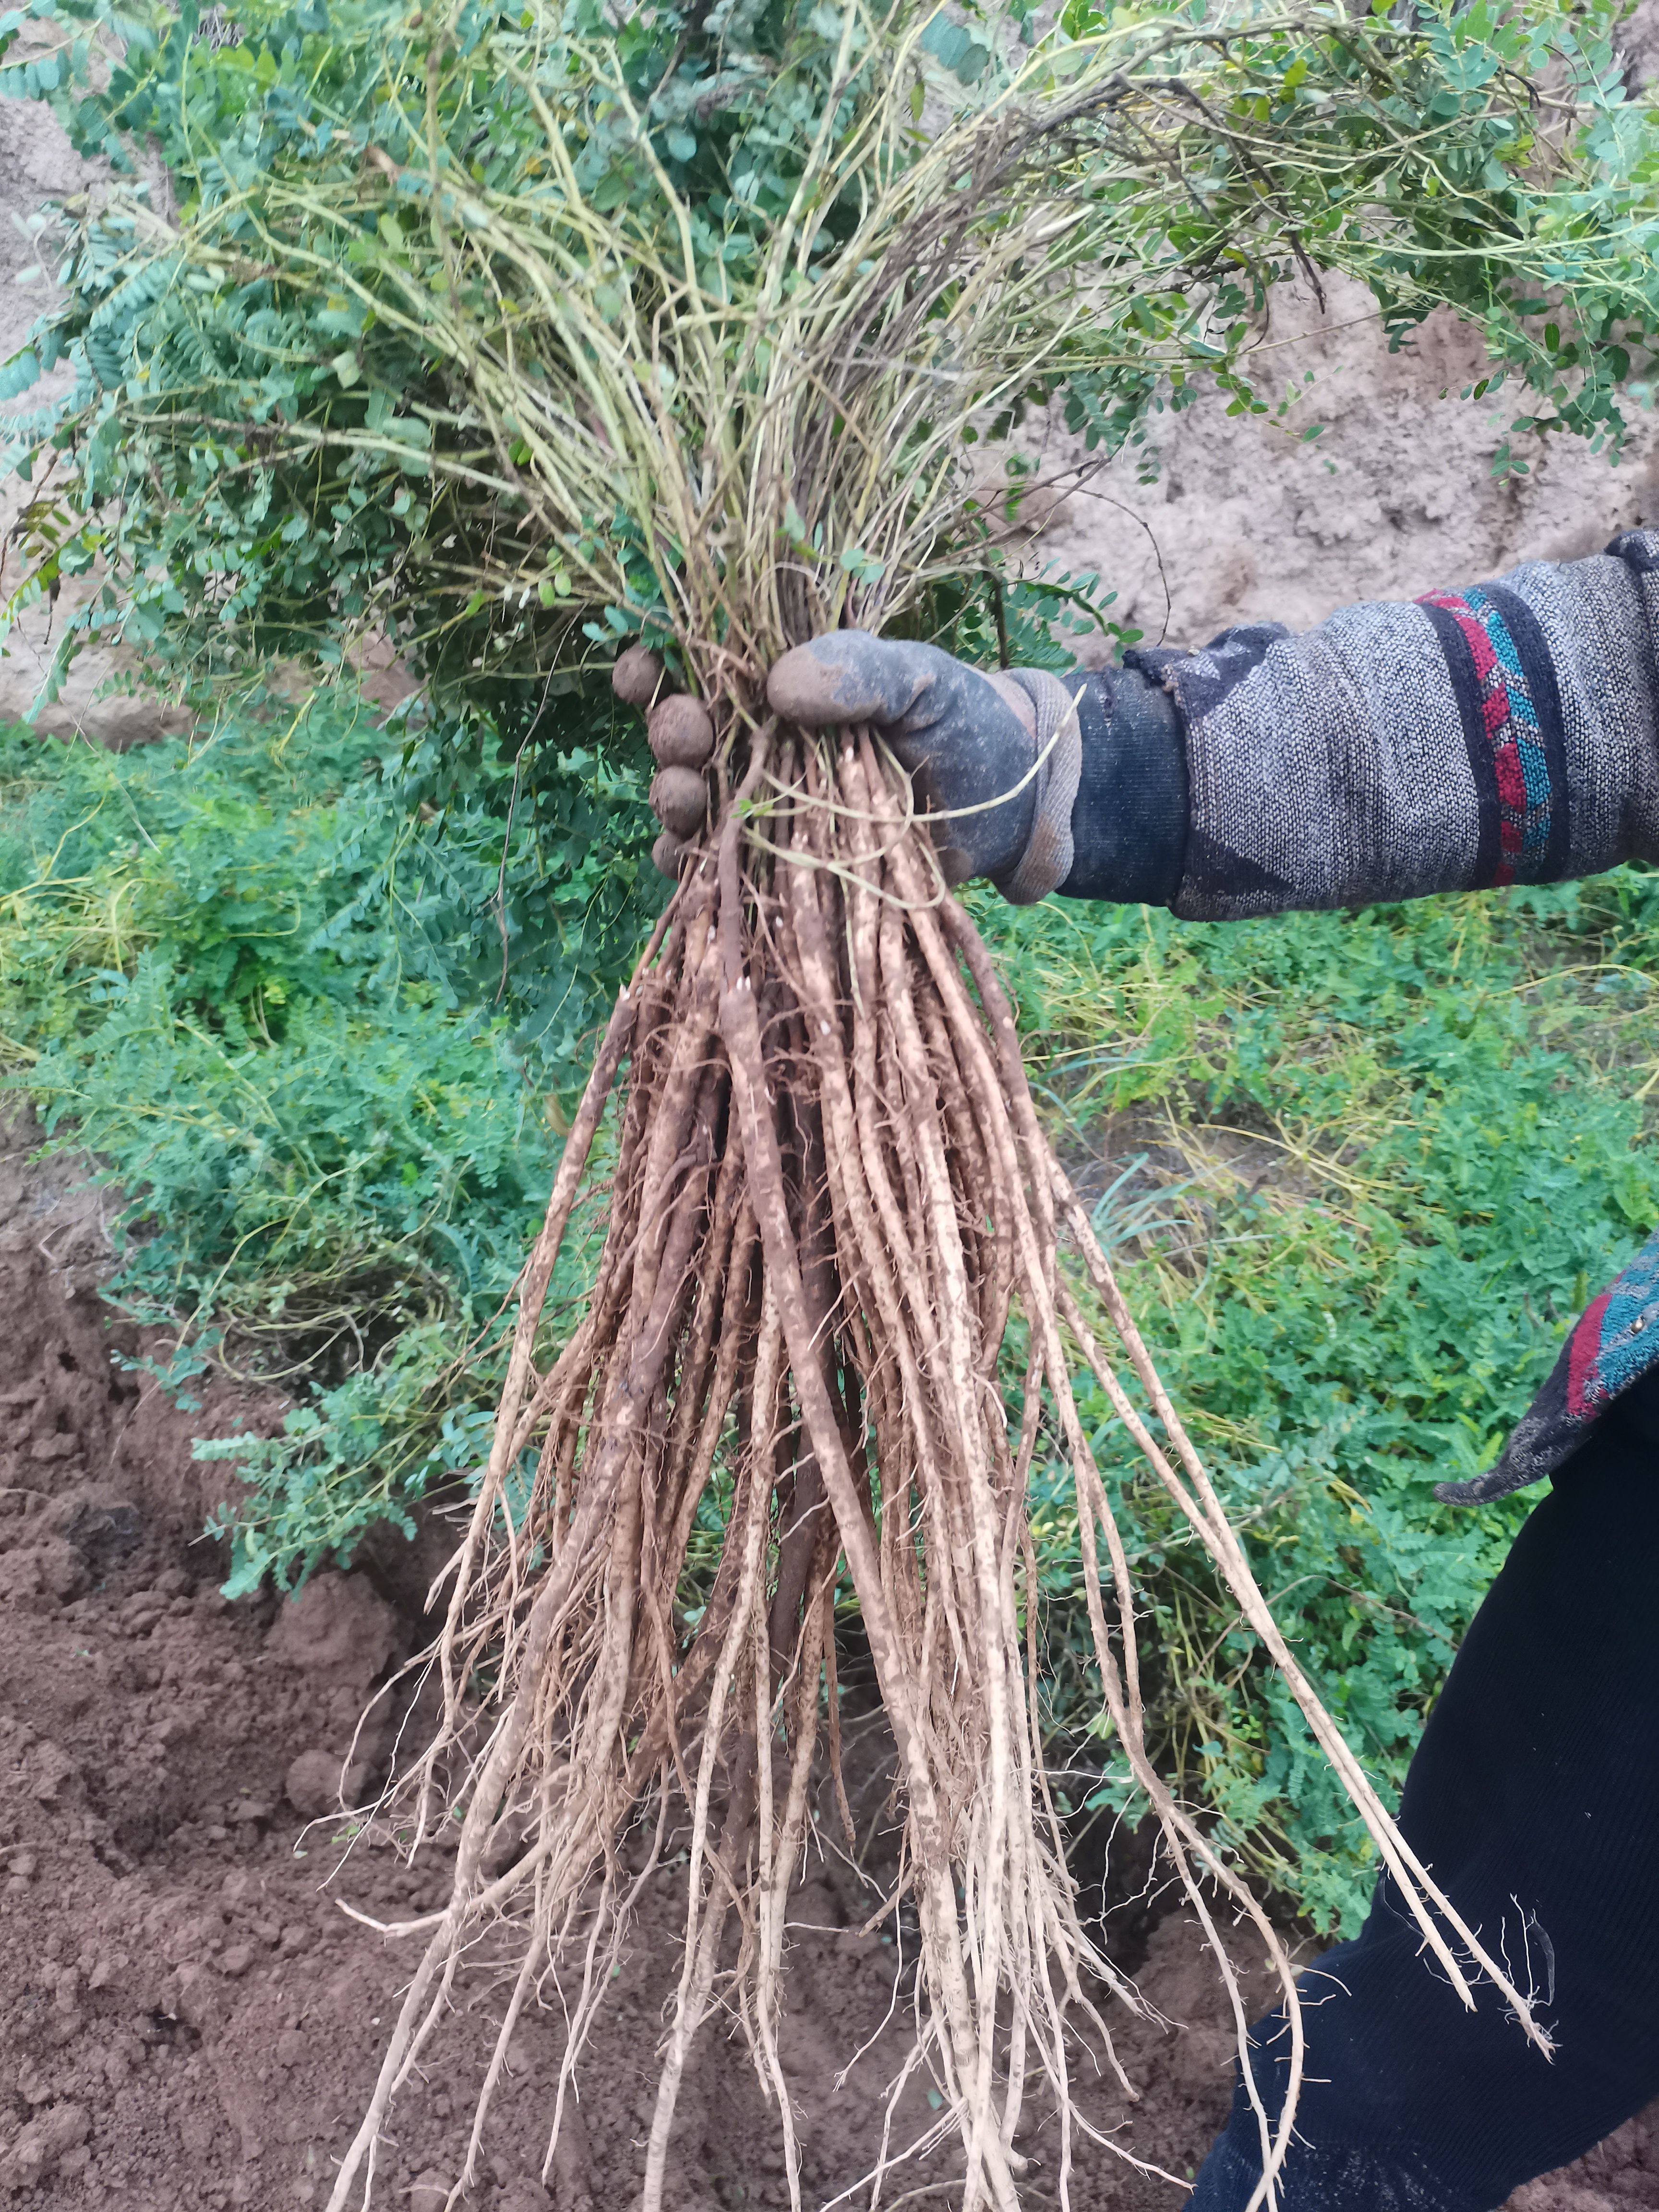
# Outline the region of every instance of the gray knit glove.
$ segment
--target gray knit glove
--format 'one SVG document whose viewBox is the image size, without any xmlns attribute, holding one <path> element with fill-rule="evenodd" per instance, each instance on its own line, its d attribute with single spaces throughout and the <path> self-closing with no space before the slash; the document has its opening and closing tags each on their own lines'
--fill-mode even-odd
<svg viewBox="0 0 1659 2212">
<path fill-rule="evenodd" d="M 986 876 L 1014 904 L 1035 903 L 1065 883 L 1074 865 L 1072 821 L 1082 769 L 1082 740 L 1074 698 L 1065 683 L 1042 671 L 980 673 L 936 647 L 842 629 L 784 653 L 768 678 L 768 702 L 778 714 L 811 727 L 864 723 L 874 726 L 915 779 L 919 797 L 936 822 L 934 846 L 948 883 Z"/>
</svg>

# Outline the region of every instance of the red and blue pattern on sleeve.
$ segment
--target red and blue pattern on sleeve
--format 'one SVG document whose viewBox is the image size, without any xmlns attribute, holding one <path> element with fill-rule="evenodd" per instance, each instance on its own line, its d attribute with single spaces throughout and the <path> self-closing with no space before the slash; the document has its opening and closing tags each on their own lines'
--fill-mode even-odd
<svg viewBox="0 0 1659 2212">
<path fill-rule="evenodd" d="M 1436 1495 L 1443 1502 L 1463 1504 L 1487 1502 L 1552 1474 L 1581 1443 L 1595 1421 L 1617 1398 L 1659 1365 L 1659 1232 L 1656 1232 L 1611 1285 L 1587 1308 L 1569 1336 L 1554 1368 L 1491 1471 L 1470 1482 L 1437 1486 Z"/>
<path fill-rule="evenodd" d="M 1494 584 L 1459 592 L 1437 591 L 1419 599 L 1441 639 L 1458 705 L 1480 807 L 1480 841 L 1474 888 L 1553 880 L 1564 872 L 1570 847 L 1569 803 L 1560 701 L 1553 660 L 1532 611 L 1516 593 Z"/>
</svg>

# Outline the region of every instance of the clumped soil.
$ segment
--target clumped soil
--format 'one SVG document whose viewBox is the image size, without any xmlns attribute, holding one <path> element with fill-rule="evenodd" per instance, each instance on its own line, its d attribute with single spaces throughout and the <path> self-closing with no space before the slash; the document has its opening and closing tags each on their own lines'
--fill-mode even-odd
<svg viewBox="0 0 1659 2212">
<path fill-rule="evenodd" d="M 331 1811 L 347 1759 L 356 1783 L 375 1779 L 401 1712 L 396 1670 L 422 1639 L 420 1592 L 447 1538 L 439 1525 L 416 1547 L 383 1547 L 352 1573 L 319 1576 L 296 1603 L 223 1601 L 218 1551 L 199 1534 L 223 1470 L 191 1462 L 190 1435 L 273 1422 L 281 1405 L 220 1385 L 202 1410 L 182 1414 L 112 1355 L 143 1349 L 97 1295 L 108 1259 L 98 1199 L 69 1162 L 33 1162 L 31 1124 L 0 1126 L 0 2201 L 140 2211 L 321 2205 L 371 2083 L 413 1955 L 343 1912 L 339 1898 L 381 1919 L 409 1918 L 447 1894 L 449 1863 L 440 1850 L 413 1870 Z M 782 2056 L 799 2108 L 807 2203 L 823 2208 L 854 2185 L 878 2154 L 884 2096 L 905 2051 L 903 1912 L 861 1934 L 877 1900 L 889 1762 L 875 1722 L 848 1729 L 858 1826 L 878 1839 L 864 1874 L 830 1848 L 799 1896 Z M 580 2079 L 580 2094 L 545 2185 L 540 2177 L 564 2036 L 556 2008 L 526 2021 L 485 2138 L 474 2203 L 492 2212 L 609 2212 L 635 2201 L 654 2092 L 659 2026 L 678 1963 L 678 1868 L 653 1876 Z M 1145 2100 L 1131 2108 L 1102 2075 L 1083 2087 L 1091 2116 L 1137 2156 L 1183 2179 L 1194 2171 L 1228 2103 L 1231 2039 L 1218 1980 L 1184 1913 L 1129 1899 L 1115 1920 L 1115 1946 L 1163 2018 L 1114 2021 L 1120 2055 Z M 787 2203 L 781 2149 L 737 2023 L 708 2034 L 682 2093 L 669 2199 L 677 2212 Z M 507 1991 L 483 1958 L 461 1986 L 442 2064 L 396 2110 L 375 2195 L 386 2205 L 436 2212 L 463 2161 L 473 2099 Z M 1579 2166 L 1521 2192 L 1513 2212 L 1586 2212 L 1659 2204 L 1659 2118 L 1644 2115 Z M 1175 2212 L 1185 2191 L 1080 2144 L 1073 2203 Z M 1032 2202 L 1058 2201 L 1053 2118 L 1035 2107 L 1022 2146 L 1034 2162 Z M 892 2177 L 884 2202 L 928 2182 L 949 2202 L 950 2151 Z M 932 2117 L 925 2081 L 915 2081 L 896 2110 L 895 2148 L 921 2134 Z M 374 1726 L 356 1733 L 372 1691 L 392 1680 Z"/>
</svg>

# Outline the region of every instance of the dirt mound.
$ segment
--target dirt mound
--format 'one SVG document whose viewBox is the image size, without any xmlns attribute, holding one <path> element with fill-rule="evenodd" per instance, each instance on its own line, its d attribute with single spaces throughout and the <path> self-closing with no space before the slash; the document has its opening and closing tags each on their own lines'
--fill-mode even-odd
<svg viewBox="0 0 1659 2212">
<path fill-rule="evenodd" d="M 1230 623 L 1279 620 L 1298 629 L 1358 599 L 1399 599 L 1499 574 L 1524 560 L 1567 560 L 1600 550 L 1617 531 L 1659 520 L 1659 419 L 1638 397 L 1631 400 L 1629 441 L 1617 468 L 1582 441 L 1509 434 L 1521 403 L 1513 386 L 1480 401 L 1462 398 L 1487 372 L 1479 334 L 1438 310 L 1401 350 L 1391 353 L 1374 301 L 1359 285 L 1328 279 L 1323 309 L 1288 285 L 1276 293 L 1256 371 L 1270 403 L 1292 385 L 1301 394 L 1285 427 L 1274 416 L 1229 417 L 1218 395 L 1151 420 L 1146 448 L 1130 448 L 1081 487 L 1063 471 L 1087 460 L 1081 442 L 1056 429 L 1038 447 L 1042 483 L 1023 511 L 1040 529 L 1029 547 L 1030 564 L 1094 572 L 1119 595 L 1112 616 L 1170 645 L 1198 645 Z M 1527 473 L 1494 477 L 1493 458 L 1507 442 Z M 1083 652 L 1092 661 L 1110 658 L 1106 641 L 1094 640 Z M 1299 434 L 1322 423 L 1325 434 L 1304 444 Z"/>
<path fill-rule="evenodd" d="M 1504 2212 L 1629 2212 L 1632 2207 L 1649 2212 L 1659 2203 L 1659 2108 L 1656 2105 L 1632 2119 L 1590 2154 L 1568 2168 L 1526 2185 L 1515 2193 Z"/>
<path fill-rule="evenodd" d="M 223 1601 L 217 1551 L 198 1534 L 218 1470 L 191 1462 L 191 1431 L 272 1420 L 281 1407 L 222 1389 L 203 1413 L 180 1415 L 111 1355 L 140 1349 L 96 1296 L 107 1255 L 98 1197 L 69 1162 L 31 1163 L 32 1127 L 13 1124 L 0 1151 L 0 2203 L 153 2211 L 236 2206 L 275 2212 L 323 2203 L 371 2084 L 411 1954 L 342 1913 L 337 1896 L 385 1920 L 414 1918 L 447 1893 L 443 1851 L 413 1870 L 354 1832 L 335 1808 L 347 1759 L 353 1793 L 376 1779 L 399 1708 L 356 1734 L 365 1700 L 414 1647 L 425 1562 L 389 1551 L 357 1572 L 318 1576 L 297 1603 Z M 808 2204 L 836 2203 L 878 2157 L 888 2092 L 905 2053 L 908 1923 L 903 1911 L 866 1929 L 883 1889 L 879 1837 L 891 1768 L 875 1727 L 850 1729 L 857 1832 L 878 1838 L 865 1870 L 829 1841 L 799 1899 L 782 2056 L 799 2112 Z M 678 1866 L 653 1876 L 591 2048 L 548 2185 L 540 2178 L 565 2041 L 556 1992 L 523 2026 L 484 2141 L 474 2203 L 487 2212 L 604 2212 L 634 2202 L 654 2094 L 657 2040 L 679 1960 Z M 1101 2063 L 1082 2092 L 1093 2125 L 1170 2179 L 1150 2177 L 1095 2143 L 1078 2147 L 1073 2204 L 1173 2212 L 1228 2105 L 1232 2044 L 1218 1978 L 1186 1918 L 1130 1906 L 1113 1923 L 1160 2019 L 1115 2022 L 1119 2056 L 1146 2098 L 1129 2106 Z M 669 2199 L 676 2212 L 787 2203 L 777 2136 L 737 2024 L 705 2039 L 682 2093 Z M 507 1991 L 483 1955 L 458 1996 L 447 2070 L 398 2106 L 376 2184 L 376 2203 L 436 2212 L 465 2157 L 468 2118 Z M 1570 2172 L 1522 2191 L 1514 2212 L 1598 2212 L 1659 2203 L 1659 2122 L 1646 2116 Z M 1058 2142 L 1051 2112 L 1034 2104 L 1020 2145 L 1034 2163 L 1033 2201 L 1057 2201 Z M 923 2076 L 893 2106 L 895 2150 L 927 2131 L 937 2102 Z M 892 2178 L 883 2201 L 951 2178 L 949 2148 Z"/>
</svg>

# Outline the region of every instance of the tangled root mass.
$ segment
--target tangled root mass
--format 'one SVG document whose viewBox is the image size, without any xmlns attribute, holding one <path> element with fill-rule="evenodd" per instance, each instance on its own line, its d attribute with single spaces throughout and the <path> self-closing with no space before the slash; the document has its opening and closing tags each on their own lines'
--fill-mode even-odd
<svg viewBox="0 0 1659 2212">
<path fill-rule="evenodd" d="M 1073 2110 L 1066 2083 L 1079 2033 L 1113 2065 L 1106 2002 L 1136 2001 L 1080 1921 L 1043 1764 L 1036 1568 L 1025 1498 L 1035 1452 L 1063 1455 L 1074 1482 L 1083 1588 L 1109 1720 L 1237 1999 L 1217 1920 L 1249 1923 L 1275 1966 L 1289 2009 L 1291 2092 L 1275 2125 L 1259 2115 L 1270 2171 L 1294 2124 L 1302 2032 L 1290 1964 L 1267 1919 L 1147 1759 L 1128 1565 L 1071 1388 L 1074 1358 L 1091 1368 L 1285 1673 L 1439 1960 L 1462 1993 L 1484 1972 L 1528 2024 L 1527 2007 L 1414 1861 L 1288 1653 L 1032 1109 L 1011 1008 L 969 916 L 943 887 L 903 778 L 862 732 L 831 740 L 750 725 L 741 785 L 726 782 L 738 715 L 728 709 L 714 830 L 688 854 L 675 895 L 605 1036 L 521 1287 L 519 1321 L 490 1461 L 458 1561 L 438 1650 L 442 1725 L 398 1790 L 423 1835 L 435 1806 L 465 1806 L 450 1905 L 430 1923 L 380 2081 L 331 2202 L 368 2201 L 386 2114 L 434 2039 L 470 1948 L 505 1918 L 520 1931 L 520 1963 L 472 2146 L 521 2009 L 555 1985 L 570 2022 L 561 2107 L 629 1914 L 623 1833 L 689 1834 L 684 1957 L 665 2038 L 641 2203 L 659 2212 L 678 2090 L 694 2038 L 716 2003 L 737 2013 L 778 2111 L 793 2201 L 799 2203 L 799 2157 L 777 2044 L 789 1892 L 815 1839 L 810 1792 L 816 1761 L 840 1783 L 834 1603 L 850 1582 L 896 1745 L 903 1833 L 899 1882 L 921 1927 L 912 2055 L 942 2093 L 934 2142 L 960 2136 L 965 2204 L 1019 2203 L 1021 2106 L 1039 2081 L 1060 2112 L 1060 2197 L 1066 2203 Z M 582 1317 L 556 1351 L 544 1343 L 544 1304 L 573 1209 L 594 1190 L 592 1143 L 625 1063 L 603 1250 Z M 1062 1228 L 1164 1434 L 1162 1444 L 1121 1384 L 1058 1257 Z M 726 1524 L 718 1565 L 700 1613 L 684 1607 L 687 1557 L 701 1504 L 718 1482 Z"/>
</svg>

